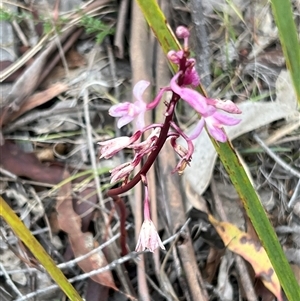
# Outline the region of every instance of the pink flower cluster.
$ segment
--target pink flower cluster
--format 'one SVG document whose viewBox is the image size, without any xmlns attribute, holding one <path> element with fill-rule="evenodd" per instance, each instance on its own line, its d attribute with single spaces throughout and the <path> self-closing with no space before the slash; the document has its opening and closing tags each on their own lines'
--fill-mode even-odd
<svg viewBox="0 0 300 301">
<path fill-rule="evenodd" d="M 193 88 L 199 85 L 200 80 L 195 68 L 195 60 L 189 57 L 188 43 L 189 33 L 186 27 L 181 26 L 176 29 L 177 36 L 184 40 L 183 50 L 175 51 L 173 50 L 168 53 L 168 59 L 174 64 L 178 65 L 178 71 L 172 78 L 168 87 L 163 87 L 153 101 L 147 104 L 143 100 L 143 94 L 150 84 L 150 83 L 144 80 L 139 81 L 133 88 L 133 94 L 136 100 L 134 103 L 126 102 L 115 105 L 110 108 L 109 113 L 111 116 L 119 118 L 117 125 L 120 128 L 129 123 L 135 120 L 137 131 L 130 137 L 120 137 L 99 143 L 101 147 L 100 152 L 102 158 L 109 158 L 125 148 L 130 148 L 134 151 L 133 161 L 125 163 L 111 170 L 111 182 L 123 180 L 124 187 L 133 188 L 130 184 L 130 175 L 134 169 L 143 159 L 150 160 L 149 164 L 145 164 L 138 175 L 145 187 L 144 213 L 145 219 L 138 242 L 136 250 L 141 250 L 148 249 L 152 251 L 158 247 L 165 249 L 150 218 L 149 199 L 147 189 L 146 174 L 149 168 L 154 161 L 166 140 L 169 140 L 175 152 L 179 155 L 180 160 L 174 171 L 182 173 L 187 164 L 190 162 L 194 149 L 192 141 L 200 135 L 205 126 L 210 135 L 218 142 L 226 142 L 227 137 L 223 129 L 224 126 L 230 126 L 238 124 L 240 120 L 228 115 L 241 113 L 238 107 L 230 100 L 211 99 L 202 95 Z M 173 120 L 174 111 L 177 104 L 181 99 L 190 105 L 201 117 L 191 134 L 187 136 Z M 167 91 L 171 91 L 173 94 L 172 98 L 166 106 L 165 121 L 160 124 L 152 124 L 145 127 L 144 115 L 147 110 L 153 110 L 161 101 L 163 94 Z M 141 142 L 140 139 L 144 133 L 149 130 L 152 131 L 146 140 Z M 177 139 L 181 136 L 186 142 L 187 148 L 178 144 Z"/>
</svg>

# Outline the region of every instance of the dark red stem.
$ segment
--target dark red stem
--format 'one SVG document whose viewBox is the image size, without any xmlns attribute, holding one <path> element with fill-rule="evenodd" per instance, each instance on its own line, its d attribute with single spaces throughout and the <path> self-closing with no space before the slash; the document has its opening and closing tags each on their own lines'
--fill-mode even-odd
<svg viewBox="0 0 300 301">
<path fill-rule="evenodd" d="M 170 102 L 169 106 L 174 106 L 172 114 L 171 114 L 165 118 L 165 121 L 160 133 L 159 137 L 157 141 L 156 147 L 149 156 L 147 160 L 141 169 L 135 176 L 131 181 L 124 185 L 117 188 L 111 189 L 107 192 L 107 195 L 111 197 L 124 193 L 128 191 L 134 187 L 141 179 L 141 174 L 145 175 L 148 171 L 154 162 L 165 142 L 167 138 L 167 136 L 170 126 L 170 121 L 172 120 L 174 111 L 175 105 L 178 100 L 178 96 L 174 93 L 171 101 Z"/>
<path fill-rule="evenodd" d="M 140 170 L 134 177 L 131 181 L 124 185 L 117 188 L 111 189 L 107 192 L 108 196 L 112 197 L 126 192 L 133 188 L 141 179 L 141 175 L 146 175 L 146 174 L 156 159 L 165 142 L 168 137 L 168 133 L 170 126 L 170 122 L 172 121 L 175 108 L 176 104 L 179 100 L 179 96 L 174 92 L 170 101 L 166 111 L 166 112 L 170 113 L 166 117 L 158 139 L 157 141 L 156 148 L 152 151 L 147 160 Z M 182 72 L 182 74 L 179 78 L 178 85 L 181 85 L 183 81 L 184 73 L 186 69 L 186 56 L 181 60 L 179 68 Z M 185 54 L 188 55 L 188 53 Z"/>
<path fill-rule="evenodd" d="M 121 252 L 121 256 L 124 256 L 128 254 L 128 251 L 126 245 L 126 230 L 125 226 L 126 220 L 126 208 L 123 199 L 118 196 L 112 196 L 113 199 L 115 204 L 116 205 L 119 212 L 120 220 L 120 238 Z"/>
</svg>

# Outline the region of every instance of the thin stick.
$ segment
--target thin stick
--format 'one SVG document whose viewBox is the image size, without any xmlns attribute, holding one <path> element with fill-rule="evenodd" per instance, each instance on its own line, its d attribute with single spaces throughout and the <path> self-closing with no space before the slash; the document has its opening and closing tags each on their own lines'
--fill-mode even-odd
<svg viewBox="0 0 300 301">
<path fill-rule="evenodd" d="M 0 264 L 0 269 L 1 269 L 7 284 L 11 287 L 14 292 L 20 297 L 24 297 L 23 296 L 19 290 L 11 279 L 9 275 L 6 271 L 3 265 L 2 264 L 1 262 Z"/>
<path fill-rule="evenodd" d="M 294 207 L 298 200 L 299 202 L 300 200 L 300 180 L 299 178 L 297 185 L 291 198 L 288 204 L 288 208 L 291 209 Z"/>
<path fill-rule="evenodd" d="M 284 169 L 289 173 L 294 176 L 295 176 L 300 179 L 300 172 L 295 169 L 289 165 L 282 159 L 277 155 L 261 140 L 255 132 L 253 135 L 253 136 L 256 141 L 265 151 L 270 157 Z"/>
</svg>

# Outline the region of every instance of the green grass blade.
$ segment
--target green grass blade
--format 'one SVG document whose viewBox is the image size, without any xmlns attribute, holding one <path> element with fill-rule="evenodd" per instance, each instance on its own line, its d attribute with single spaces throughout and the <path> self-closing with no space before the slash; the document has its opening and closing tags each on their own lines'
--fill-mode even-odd
<svg viewBox="0 0 300 301">
<path fill-rule="evenodd" d="M 230 177 L 233 184 L 242 200 L 246 211 L 264 247 L 275 270 L 286 295 L 290 301 L 300 300 L 300 288 L 296 280 L 289 264 L 278 241 L 276 234 L 268 219 L 264 209 L 241 164 L 235 152 L 232 148 L 229 142 L 222 144 L 218 144 L 213 140 L 215 148 Z M 156 0 L 137 0 L 146 19 L 166 54 L 171 50 L 178 50 L 180 47 L 169 27 L 163 14 L 157 4 Z M 175 73 L 174 65 L 170 65 Z"/>
<path fill-rule="evenodd" d="M 300 107 L 300 44 L 296 27 L 293 17 L 291 1 L 285 0 L 271 0 L 273 13 L 274 15 L 275 21 L 279 31 L 279 35 L 282 47 L 286 61 L 287 68 L 289 69 L 295 90 L 298 103 L 298 107 Z"/>
<path fill-rule="evenodd" d="M 7 204 L 0 195 L 0 214 L 15 233 L 23 242 L 44 267 L 53 279 L 60 287 L 68 297 L 71 301 L 82 301 L 82 299 L 72 285 L 68 281 L 64 275 L 44 249 L 30 232 L 19 218 L 14 212 Z"/>
</svg>

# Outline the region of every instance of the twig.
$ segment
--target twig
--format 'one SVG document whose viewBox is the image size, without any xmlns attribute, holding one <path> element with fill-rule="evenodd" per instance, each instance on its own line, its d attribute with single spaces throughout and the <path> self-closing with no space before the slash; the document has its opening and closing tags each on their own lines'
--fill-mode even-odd
<svg viewBox="0 0 300 301">
<path fill-rule="evenodd" d="M 27 47 L 29 46 L 29 45 L 28 41 L 26 37 L 22 31 L 19 24 L 15 19 L 14 21 L 13 19 L 12 24 L 19 38 L 22 42 L 23 45 Z"/>
<path fill-rule="evenodd" d="M 300 194 L 300 180 L 299 178 L 297 185 L 291 198 L 288 204 L 288 208 L 291 209 L 294 207 L 297 202 L 298 200 L 299 202 Z"/>
<path fill-rule="evenodd" d="M 23 297 L 23 296 L 19 290 L 13 282 L 2 264 L 1 262 L 0 264 L 0 269 L 1 269 L 5 279 L 7 283 L 19 297 Z"/>
<path fill-rule="evenodd" d="M 83 93 L 84 105 L 84 114 L 86 126 L 86 131 L 88 148 L 90 153 L 90 157 L 91 163 L 94 173 L 94 178 L 98 196 L 100 204 L 102 208 L 105 208 L 100 182 L 97 171 L 97 165 L 92 136 L 92 129 L 90 120 L 89 109 L 89 99 L 88 92 L 87 88 L 85 88 Z"/>
<path fill-rule="evenodd" d="M 170 178 L 170 174 L 176 162 L 176 158 L 172 151 L 170 153 L 171 146 L 167 143 L 159 155 L 159 162 L 161 181 L 163 199 L 165 202 L 165 208 L 168 219 L 168 226 L 171 232 L 180 227 L 185 221 L 185 211 L 183 202 L 183 198 L 181 194 L 179 176 L 174 174 Z M 187 300 L 200 301 L 207 301 L 209 298 L 204 286 L 202 277 L 197 267 L 197 263 L 193 247 L 190 236 L 189 230 L 187 229 L 182 236 L 182 243 L 178 245 L 176 249 L 178 253 L 179 262 L 178 266 L 182 269 L 182 275 L 178 273 L 178 278 L 183 289 L 188 288 L 184 292 L 186 296 Z"/>
<path fill-rule="evenodd" d="M 45 228 L 38 229 L 33 231 L 31 231 L 32 235 L 37 235 L 49 232 L 50 228 L 49 227 L 45 227 Z M 10 244 L 17 244 L 15 243 L 19 242 L 19 238 L 18 238 L 14 236 L 11 236 L 6 238 L 6 242 Z M 1 276 L 1 272 L 0 274 Z"/>
<path fill-rule="evenodd" d="M 61 47 L 61 39 L 59 40 L 55 39 L 55 45 L 59 45 L 58 50 L 60 50 L 56 54 L 54 58 L 49 61 L 45 69 L 40 76 L 39 80 L 38 81 L 37 86 L 41 84 L 53 69 L 57 64 L 60 60 L 64 61 L 62 57 L 62 56 L 61 52 L 66 53 L 72 47 L 79 37 L 83 32 L 83 28 L 80 28 L 73 32 L 65 43 Z M 67 64 L 66 61 L 65 64 Z"/>
<path fill-rule="evenodd" d="M 17 180 L 17 176 L 9 171 L 5 169 L 0 166 L 0 174 L 2 174 L 14 180 Z"/>
<path fill-rule="evenodd" d="M 114 46 L 117 48 L 116 55 L 119 59 L 123 59 L 124 57 L 124 30 L 126 27 L 125 22 L 126 24 L 127 20 L 129 1 L 127 0 L 122 0 L 119 7 L 118 14 L 116 29 L 116 32 L 114 40 Z"/>
<path fill-rule="evenodd" d="M 300 178 L 300 172 L 295 169 L 289 165 L 282 159 L 273 152 L 258 136 L 255 132 L 253 135 L 253 136 L 256 141 L 265 151 L 270 157 L 284 169 L 289 173 L 294 176 L 296 176 L 299 180 Z"/>
<path fill-rule="evenodd" d="M 94 173 L 94 179 L 100 204 L 100 206 L 104 209 L 102 213 L 103 219 L 102 226 L 103 230 L 106 225 L 110 238 L 111 234 L 110 227 L 108 227 L 109 221 L 105 212 L 105 204 L 103 198 L 100 181 L 97 172 L 97 166 L 92 134 L 92 130 L 89 113 L 88 105 L 89 101 L 88 96 L 88 90 L 86 86 L 83 93 L 84 103 L 84 113 L 86 124 L 86 128 L 88 147 L 90 154 L 90 158 Z M 120 241 L 122 250 L 122 256 L 128 253 L 126 246 L 126 229 L 125 231 L 126 213 L 125 206 L 123 201 L 120 197 L 116 196 L 113 198 L 117 207 L 120 211 L 120 231 L 121 237 Z M 130 293 L 130 287 L 124 280 L 122 282 L 127 292 Z M 121 279 L 125 273 L 117 268 L 117 272 L 120 276 Z M 111 250 L 109 253 L 112 255 L 115 253 Z"/>
<path fill-rule="evenodd" d="M 57 21 L 56 17 L 59 9 L 59 1 L 56 1 L 53 8 L 52 17 L 49 12 L 50 11 L 48 6 L 47 8 L 47 2 L 44 0 L 43 1 L 44 5 L 46 9 L 48 16 L 49 20 L 50 19 L 53 30 L 55 34 L 54 38 L 56 42 L 58 51 L 58 55 L 64 67 L 67 78 L 69 78 L 69 70 L 68 65 L 65 54 L 67 51 L 64 50 L 62 46 L 62 44 L 59 38 L 59 35 L 56 29 L 55 22 Z M 43 81 L 43 77 L 42 79 L 41 83 Z"/>
<path fill-rule="evenodd" d="M 116 64 L 112 49 L 111 44 L 109 44 L 106 48 L 107 50 L 109 62 L 110 70 L 112 78 L 114 90 L 114 98 L 118 100 L 120 99 L 120 88 L 119 88 L 117 76 L 116 71 Z M 115 123 L 115 133 L 116 137 L 122 136 L 121 131 L 116 125 L 116 120 Z M 124 152 L 120 152 L 119 155 L 122 163 L 126 162 L 125 161 Z"/>
<path fill-rule="evenodd" d="M 194 25 L 195 23 L 196 43 L 197 50 L 196 55 L 196 62 L 197 60 L 196 68 L 199 74 L 203 74 L 201 80 L 206 88 L 211 84 L 210 67 L 209 63 L 210 53 L 210 48 L 207 31 L 205 25 L 205 18 L 203 12 L 203 1 L 199 0 L 191 0 L 191 14 Z"/>
<path fill-rule="evenodd" d="M 40 42 L 28 51 L 15 62 L 3 71 L 0 75 L 0 82 L 4 81 L 7 78 L 11 75 L 17 70 L 21 67 L 35 55 L 41 50 L 44 44 L 49 38 L 49 34 L 47 34 L 39 41 Z"/>
</svg>

